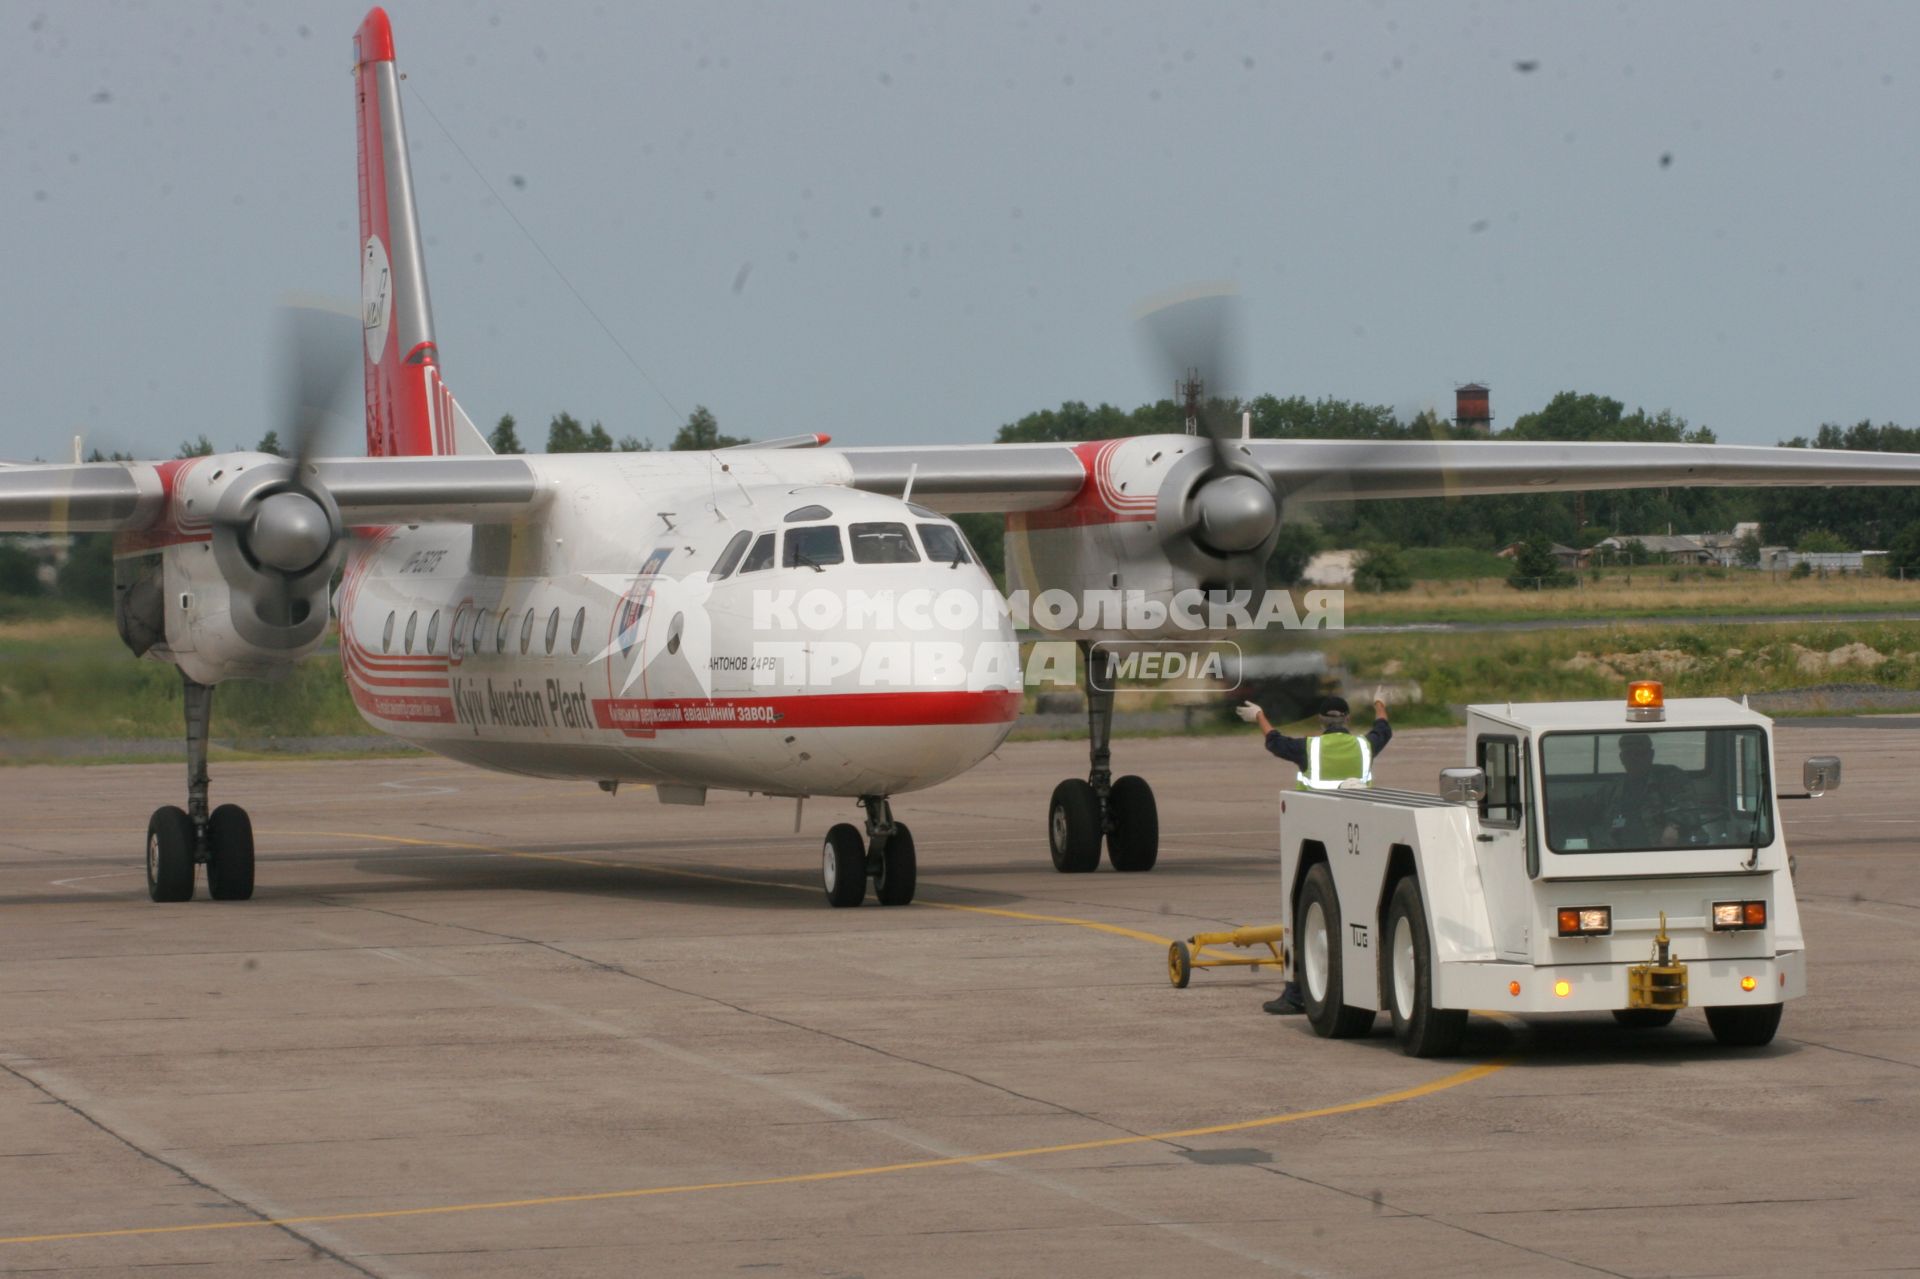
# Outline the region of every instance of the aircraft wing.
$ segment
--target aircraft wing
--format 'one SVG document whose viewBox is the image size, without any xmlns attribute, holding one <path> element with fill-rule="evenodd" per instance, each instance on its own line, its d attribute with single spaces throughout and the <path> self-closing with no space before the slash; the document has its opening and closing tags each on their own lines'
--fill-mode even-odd
<svg viewBox="0 0 1920 1279">
<path fill-rule="evenodd" d="M 310 464 L 313 478 L 331 495 L 348 525 L 430 522 L 505 523 L 523 516 L 541 492 L 531 467 L 522 458 L 510 456 L 422 456 L 418 457 L 317 459 Z M 156 463 L 0 464 L 0 532 L 73 531 L 131 531 L 154 527 L 169 517 L 175 483 L 189 466 L 233 464 L 219 455 Z M 257 466 L 262 459 L 250 454 L 232 460 Z"/>
<path fill-rule="evenodd" d="M 1706 486 L 1920 486 L 1920 455 L 1755 446 L 1612 442 L 1404 441 L 1253 439 L 1226 441 L 1237 459 L 1264 472 L 1286 503 L 1635 488 Z M 898 495 L 912 477 L 912 497 L 945 512 L 1044 510 L 1068 505 L 1086 487 L 1104 442 L 1082 443 L 860 448 L 845 449 L 854 487 Z"/>
</svg>

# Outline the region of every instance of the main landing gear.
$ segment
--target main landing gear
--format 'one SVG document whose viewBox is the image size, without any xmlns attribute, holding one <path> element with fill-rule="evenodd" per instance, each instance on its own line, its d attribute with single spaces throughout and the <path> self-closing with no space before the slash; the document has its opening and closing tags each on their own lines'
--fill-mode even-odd
<svg viewBox="0 0 1920 1279">
<path fill-rule="evenodd" d="M 1090 643 L 1081 640 L 1080 645 L 1088 710 L 1090 769 L 1088 780 L 1072 778 L 1060 782 L 1053 792 L 1049 810 L 1049 842 L 1054 867 L 1061 873 L 1090 873 L 1099 866 L 1103 837 L 1113 869 L 1123 872 L 1151 871 L 1157 861 L 1158 839 L 1157 805 L 1150 785 L 1142 778 L 1130 774 L 1113 780 L 1110 767 L 1110 744 L 1114 695 L 1110 686 L 1102 691 L 1093 677 L 1094 656 Z"/>
<path fill-rule="evenodd" d="M 885 796 L 865 796 L 860 800 L 866 812 L 865 833 L 850 823 L 835 824 L 827 833 L 823 847 L 823 881 L 828 902 L 835 907 L 854 907 L 864 903 L 867 881 L 872 878 L 877 898 L 882 905 L 897 906 L 910 904 L 916 887 L 917 865 L 913 838 L 906 824 L 894 820 Z"/>
<path fill-rule="evenodd" d="M 247 900 L 253 893 L 255 857 L 250 818 L 244 809 L 228 803 L 208 812 L 208 737 L 214 687 L 194 682 L 183 675 L 188 765 L 188 805 L 186 810 L 170 805 L 157 808 L 150 819 L 147 836 L 146 866 L 149 897 L 156 902 L 190 901 L 194 893 L 196 866 L 205 865 L 208 894 L 215 900 Z"/>
</svg>

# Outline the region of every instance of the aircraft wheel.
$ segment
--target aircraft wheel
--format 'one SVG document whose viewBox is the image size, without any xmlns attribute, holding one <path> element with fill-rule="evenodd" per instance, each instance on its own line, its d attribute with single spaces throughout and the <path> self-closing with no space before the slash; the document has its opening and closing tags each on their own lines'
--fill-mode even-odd
<svg viewBox="0 0 1920 1279">
<path fill-rule="evenodd" d="M 1620 1009 L 1612 1010 L 1612 1016 L 1622 1026 L 1634 1029 L 1655 1029 L 1667 1026 L 1675 1019 L 1676 1011 L 1669 1009 Z"/>
<path fill-rule="evenodd" d="M 215 900 L 247 901 L 253 893 L 255 860 L 253 835 L 249 816 L 243 808 L 231 804 L 219 806 L 210 816 L 207 831 L 209 851 L 206 873 L 208 893 Z"/>
<path fill-rule="evenodd" d="M 879 874 L 875 877 L 875 891 L 878 901 L 884 906 L 903 906 L 911 903 L 915 891 L 917 875 L 915 846 L 910 831 L 904 823 L 895 822 L 892 834 L 888 838 L 881 853 Z"/>
<path fill-rule="evenodd" d="M 835 907 L 856 907 L 863 903 L 866 891 L 867 872 L 864 842 L 860 830 L 849 823 L 839 823 L 830 828 L 823 843 L 823 882 L 828 902 Z"/>
<path fill-rule="evenodd" d="M 156 902 L 182 902 L 192 899 L 195 879 L 194 860 L 195 833 L 192 821 L 184 810 L 176 806 L 163 806 L 152 813 L 147 834 L 146 866 L 149 897 Z"/>
<path fill-rule="evenodd" d="M 1340 911 L 1332 875 L 1325 862 L 1316 864 L 1305 876 L 1297 912 L 1295 935 L 1300 986 L 1309 1022 L 1316 1033 L 1327 1038 L 1359 1037 L 1370 1030 L 1376 1015 L 1373 1011 L 1350 1007 L 1343 1003 L 1343 985 Z"/>
<path fill-rule="evenodd" d="M 1159 832 L 1156 801 L 1151 787 L 1142 777 L 1128 775 L 1115 780 L 1109 793 L 1108 808 L 1112 828 L 1107 835 L 1107 848 L 1109 860 L 1115 870 L 1122 872 L 1143 872 L 1152 870 L 1157 860 Z"/>
<path fill-rule="evenodd" d="M 1449 1056 L 1457 1050 L 1468 1020 L 1465 1010 L 1434 1008 L 1432 950 L 1418 879 L 1408 876 L 1398 881 L 1390 900 L 1387 925 L 1392 1024 L 1405 1054 L 1416 1057 Z"/>
<path fill-rule="evenodd" d="M 1756 1006 L 1731 1006 L 1709 1007 L 1705 1009 L 1707 1022 L 1716 1040 L 1724 1046 L 1757 1047 L 1769 1043 L 1774 1037 L 1782 1016 L 1783 1004 L 1771 1004 Z"/>
<path fill-rule="evenodd" d="M 1049 837 L 1051 856 L 1056 870 L 1062 873 L 1089 873 L 1096 870 L 1100 862 L 1102 834 L 1099 801 L 1091 785 L 1083 779 L 1071 778 L 1059 783 L 1052 795 L 1049 812 Z"/>
</svg>

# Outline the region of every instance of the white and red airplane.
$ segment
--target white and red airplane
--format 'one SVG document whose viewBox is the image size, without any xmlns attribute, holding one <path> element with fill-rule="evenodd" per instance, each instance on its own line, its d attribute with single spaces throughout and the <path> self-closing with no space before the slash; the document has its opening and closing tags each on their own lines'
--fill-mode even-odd
<svg viewBox="0 0 1920 1279">
<path fill-rule="evenodd" d="M 367 457 L 287 459 L 247 452 L 159 462 L 0 466 L 0 531 L 98 530 L 115 533 L 115 620 L 133 652 L 178 666 L 187 692 L 188 805 L 160 807 L 149 822 L 146 865 L 154 901 L 190 899 L 200 865 L 213 898 L 247 899 L 255 882 L 251 820 L 237 805 L 209 808 L 206 747 L 214 685 L 281 674 L 322 644 L 332 611 L 350 694 L 372 726 L 461 762 L 532 776 L 650 783 L 664 802 L 702 803 L 709 789 L 858 799 L 866 822 L 834 824 L 823 841 L 823 885 L 833 905 L 912 900 L 917 865 L 912 837 L 889 800 L 963 773 L 1000 745 L 1019 714 L 1021 685 L 1006 615 L 985 611 L 851 624 L 860 602 L 924 591 L 994 593 L 949 514 L 1004 512 L 1009 587 L 1023 591 L 1136 591 L 1164 605 L 1181 592 L 1259 586 L 1285 503 L 1680 485 L 1904 485 L 1920 483 L 1920 456 L 1695 445 L 1231 440 L 1193 433 L 1076 444 L 825 448 L 822 436 L 702 453 L 494 456 L 444 383 L 434 335 L 388 16 L 375 7 L 354 35 Z M 1148 871 L 1158 856 L 1158 816 L 1148 783 L 1109 770 L 1112 695 L 1089 687 L 1090 770 L 1055 789 L 1047 822 L 1053 863 L 1063 873 L 1095 870 L 1104 847 L 1115 870 Z M 1035 616 L 1047 636 L 1081 643 L 1158 633 L 1098 617 Z M 790 616 L 754 606 L 783 592 L 846 603 L 840 621 L 794 634 Z M 878 680 L 870 662 L 810 662 L 828 650 L 866 655 L 933 642 L 941 661 L 896 663 Z"/>
</svg>

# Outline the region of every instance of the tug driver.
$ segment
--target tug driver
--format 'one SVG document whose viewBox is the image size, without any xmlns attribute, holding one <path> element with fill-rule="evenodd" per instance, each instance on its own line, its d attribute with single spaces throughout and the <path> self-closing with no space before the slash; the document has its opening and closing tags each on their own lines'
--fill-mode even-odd
<svg viewBox="0 0 1920 1279">
<path fill-rule="evenodd" d="M 1364 736 L 1355 737 L 1348 728 L 1349 706 L 1345 699 L 1335 696 L 1324 699 L 1320 707 L 1321 733 L 1316 737 L 1300 738 L 1286 736 L 1274 728 L 1260 706 L 1248 700 L 1236 711 L 1244 721 L 1257 724 L 1269 752 L 1297 766 L 1296 789 L 1334 789 L 1371 785 L 1373 758 L 1386 748 L 1392 734 L 1381 690 L 1376 687 L 1373 705 L 1375 718 Z M 1263 1004 L 1264 1011 L 1278 1015 L 1295 1015 L 1305 1012 L 1297 982 L 1289 981 L 1280 996 Z"/>
</svg>

